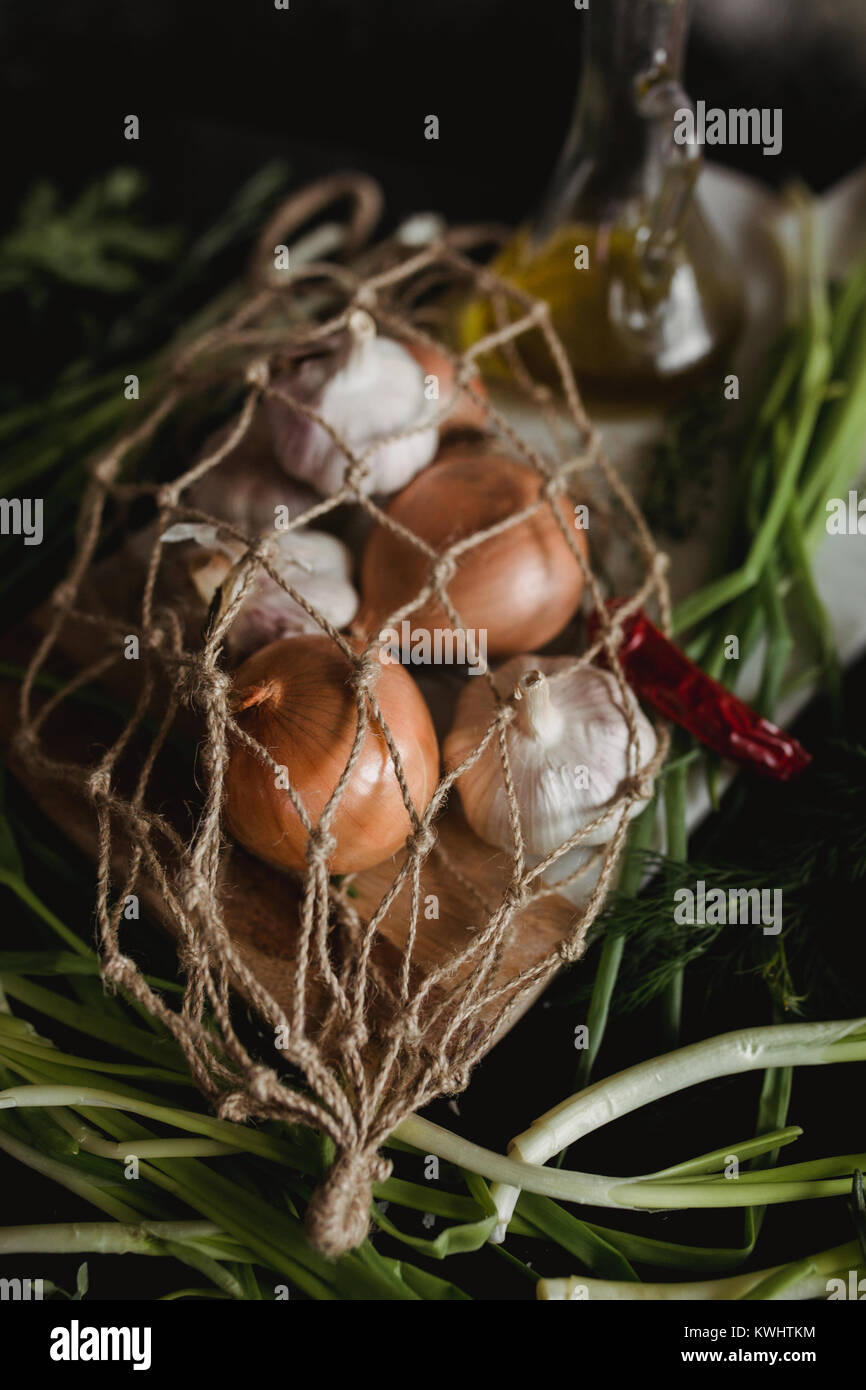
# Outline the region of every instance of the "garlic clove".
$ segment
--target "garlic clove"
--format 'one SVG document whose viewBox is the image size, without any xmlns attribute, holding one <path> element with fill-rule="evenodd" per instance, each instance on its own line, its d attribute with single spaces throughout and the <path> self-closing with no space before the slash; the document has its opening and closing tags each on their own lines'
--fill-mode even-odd
<svg viewBox="0 0 866 1390">
<path fill-rule="evenodd" d="M 351 460 L 326 428 L 293 409 L 289 400 L 280 398 L 280 392 L 315 410 L 355 456 L 362 456 L 366 470 L 360 485 L 363 492 L 388 494 L 399 489 L 431 461 L 438 445 L 438 431 L 429 425 L 430 405 L 425 396 L 423 371 L 406 350 L 396 341 L 377 335 L 375 322 L 365 310 L 356 310 L 349 316 L 349 349 L 342 355 L 309 359 L 277 377 L 266 398 L 275 451 L 284 471 L 307 482 L 323 496 L 331 496 L 341 489 Z"/>
<path fill-rule="evenodd" d="M 182 504 L 231 524 L 246 534 L 251 535 L 273 528 L 278 517 L 296 518 L 318 502 L 319 498 L 313 490 L 287 476 L 278 465 L 264 408 L 259 408 L 254 415 L 250 428 L 240 443 L 215 465 L 188 486 L 182 496 Z M 232 421 L 213 434 L 202 447 L 201 458 L 214 453 L 237 424 Z"/>
<path fill-rule="evenodd" d="M 284 555 L 288 564 L 297 568 L 306 569 L 312 574 L 334 574 L 349 580 L 353 567 L 353 558 L 347 546 L 336 537 L 328 533 L 306 528 L 299 528 L 293 531 L 279 534 L 277 556 Z"/>
<path fill-rule="evenodd" d="M 305 633 L 322 633 L 321 624 L 286 594 L 284 590 L 265 574 L 259 581 L 253 594 L 245 601 L 228 634 L 227 645 L 234 659 L 239 659 L 272 641 Z M 286 575 L 287 580 L 338 630 L 348 625 L 357 606 L 357 597 L 349 585 L 335 586 L 332 577 L 314 576 L 299 582 L 296 575 Z"/>
<path fill-rule="evenodd" d="M 204 551 L 199 560 L 190 562 L 190 575 L 197 591 L 203 602 L 209 607 L 217 591 L 225 581 L 232 567 L 232 562 L 226 554 L 217 552 L 209 553 Z"/>
<path fill-rule="evenodd" d="M 624 779 L 646 766 L 656 750 L 656 733 L 629 691 L 628 704 L 637 732 L 636 746 L 630 752 L 628 722 L 621 692 L 612 674 L 594 666 L 581 665 L 572 658 L 522 655 L 506 663 L 493 678 L 501 698 L 515 697 L 516 715 L 507 728 L 506 740 L 526 851 L 543 858 L 581 830 L 585 833 L 576 849 L 602 844 L 613 834 L 625 808 L 616 804 Z M 496 739 L 456 783 L 467 819 L 480 838 L 500 848 L 513 849 L 508 793 Z M 447 767 L 454 769 L 480 744 L 494 711 L 494 697 L 487 682 L 470 682 L 461 696 L 444 751 Z M 646 802 L 635 801 L 628 810 L 629 819 L 638 813 Z"/>
<path fill-rule="evenodd" d="M 191 541 L 202 547 L 211 547 L 222 550 L 223 554 L 231 554 L 231 550 L 227 546 L 227 540 L 222 538 L 220 528 L 214 525 L 192 522 L 184 522 L 173 524 L 160 534 L 161 543 L 179 543 Z"/>
<path fill-rule="evenodd" d="M 352 555 L 338 539 L 326 533 L 301 528 L 270 537 L 270 562 L 275 572 L 338 630 L 349 625 L 358 609 L 358 595 L 351 582 Z M 251 592 L 247 595 L 226 636 L 226 648 L 236 661 L 265 643 L 293 635 L 323 631 L 319 622 L 291 597 L 267 571 L 260 568 Z M 179 522 L 162 534 L 162 542 L 191 542 L 196 546 L 188 560 L 188 574 L 202 603 L 209 608 L 218 589 L 227 583 L 235 565 L 244 555 L 244 546 L 210 526 Z M 223 594 L 223 609 L 231 599 L 231 591 Z"/>
</svg>

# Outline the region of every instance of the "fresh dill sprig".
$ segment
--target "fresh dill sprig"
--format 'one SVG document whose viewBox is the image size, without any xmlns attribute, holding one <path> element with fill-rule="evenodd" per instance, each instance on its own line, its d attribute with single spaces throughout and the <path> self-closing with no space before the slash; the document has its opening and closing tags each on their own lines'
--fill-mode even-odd
<svg viewBox="0 0 866 1390">
<path fill-rule="evenodd" d="M 624 936 L 626 946 L 610 1011 L 623 1015 L 647 1007 L 687 965 L 708 996 L 718 981 L 727 986 L 736 976 L 751 975 L 762 979 L 775 1006 L 787 1015 L 815 1017 L 851 1002 L 856 1008 L 860 973 L 851 969 L 850 951 L 857 948 L 859 921 L 836 922 L 829 933 L 825 907 L 830 894 L 849 884 L 853 895 L 866 877 L 866 747 L 841 740 L 831 741 L 803 784 L 802 791 L 763 789 L 773 810 L 765 819 L 767 834 L 755 836 L 756 815 L 738 841 L 736 826 L 740 804 L 739 787 L 727 801 L 713 839 L 721 848 L 683 863 L 646 850 L 641 858 L 649 882 L 638 897 L 614 893 L 591 931 L 588 964 L 568 974 L 553 997 L 557 1003 L 586 1006 L 592 991 L 597 944 L 608 932 Z M 674 891 L 703 881 L 709 890 L 753 889 L 782 892 L 783 924 L 779 935 L 766 935 L 753 925 L 708 923 L 691 925 L 674 921 Z M 730 857 L 735 849 L 743 858 Z"/>
</svg>

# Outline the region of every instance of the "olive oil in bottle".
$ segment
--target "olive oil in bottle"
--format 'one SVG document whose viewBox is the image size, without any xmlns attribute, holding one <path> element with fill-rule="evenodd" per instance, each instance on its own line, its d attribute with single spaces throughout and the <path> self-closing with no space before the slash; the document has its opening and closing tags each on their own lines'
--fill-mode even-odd
<svg viewBox="0 0 866 1390">
<path fill-rule="evenodd" d="M 741 321 L 742 293 L 736 270 L 703 217 L 695 191 L 700 164 L 699 147 L 676 143 L 677 112 L 689 105 L 680 83 L 686 20 L 685 0 L 605 0 L 580 13 L 580 22 L 588 26 L 575 116 L 553 180 L 534 220 L 506 246 L 492 267 L 518 288 L 546 301 L 582 390 L 591 399 L 625 404 L 676 399 L 706 377 L 733 343 Z M 517 339 L 520 356 L 535 376 L 556 385 L 558 374 L 540 330 Z M 494 326 L 489 309 L 476 303 L 468 306 L 460 323 L 463 341 L 474 341 Z M 521 311 L 513 304 L 508 310 L 515 319 Z"/>
</svg>

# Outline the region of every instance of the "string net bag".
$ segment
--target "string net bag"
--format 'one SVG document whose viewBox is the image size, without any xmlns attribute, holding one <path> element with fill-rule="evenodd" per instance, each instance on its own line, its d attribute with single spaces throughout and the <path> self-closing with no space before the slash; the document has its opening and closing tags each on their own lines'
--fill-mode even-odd
<svg viewBox="0 0 866 1390">
<path fill-rule="evenodd" d="M 542 480 L 535 509 L 550 508 L 584 575 L 583 613 L 596 621 L 573 662 L 604 660 L 631 711 L 617 651 L 624 623 L 639 607 L 650 606 L 666 631 L 671 625 L 664 562 L 631 494 L 605 455 L 545 306 L 499 279 L 469 254 L 487 232 L 442 229 L 418 247 L 394 237 L 376 246 L 363 246 L 378 215 L 378 191 L 364 179 L 329 180 L 289 202 L 262 231 L 252 285 L 202 333 L 169 355 L 163 384 L 144 401 L 133 426 L 94 462 L 78 519 L 75 553 L 23 682 L 16 756 L 38 778 L 55 779 L 88 800 L 99 836 L 96 914 L 102 974 L 163 1023 L 182 1048 L 196 1085 L 221 1117 L 234 1121 L 273 1119 L 312 1128 L 332 1140 L 334 1160 L 305 1213 L 308 1236 L 330 1257 L 354 1248 L 367 1234 L 372 1185 L 391 1171 L 379 1150 L 403 1119 L 438 1096 L 460 1092 L 490 1041 L 491 1013 L 501 1030 L 562 965 L 579 959 L 615 870 L 635 803 L 646 798 L 669 745 L 661 724 L 652 761 L 639 767 L 635 717 L 628 712 L 630 768 L 611 807 L 615 828 L 600 852 L 598 882 L 554 948 L 529 968 L 504 979 L 500 966 L 526 907 L 548 892 L 542 872 L 583 842 L 590 825 L 529 868 L 505 735 L 516 708 L 492 683 L 496 703 L 484 739 L 458 767 L 443 773 L 426 807 L 415 807 L 375 692 L 381 668 L 374 640 L 361 647 L 333 626 L 275 567 L 267 538 L 190 507 L 189 490 L 243 441 L 269 393 L 321 423 L 346 455 L 342 486 L 290 524 L 308 526 L 345 507 L 381 526 L 393 525 L 378 501 L 362 489 L 367 462 L 318 415 L 274 383 L 283 367 L 345 332 L 349 315 L 362 307 L 385 336 L 436 347 L 455 367 L 455 390 L 467 390 L 485 411 L 488 435 Z M 297 917 L 284 925 L 296 943 L 292 1000 L 278 1001 L 245 961 L 226 924 L 225 887 L 236 850 L 223 824 L 226 773 L 234 740 L 251 740 L 235 719 L 225 640 L 256 577 L 263 570 L 300 606 L 351 666 L 357 723 L 352 755 L 318 822 L 311 822 Z M 395 856 L 392 880 L 374 910 L 361 913 L 350 879 L 329 873 L 330 828 L 369 723 L 378 724 L 390 750 L 411 827 L 404 854 Z M 458 780 L 488 745 L 496 746 L 507 785 L 513 842 L 496 894 L 480 893 L 439 839 L 440 824 Z M 204 631 L 192 641 L 172 604 L 158 601 L 163 531 L 189 521 L 222 526 L 243 549 L 231 592 L 215 603 Z M 103 683 L 122 666 L 130 634 L 138 638 L 137 693 L 120 732 L 80 760 L 58 756 L 45 732 L 83 688 Z M 465 890 L 465 942 L 420 978 L 412 969 L 426 866 L 438 858 Z M 175 939 L 183 993 L 179 1007 L 149 983 L 131 954 L 124 904 L 141 892 L 159 898 Z M 219 444 L 166 479 L 153 479 L 152 465 L 175 422 L 216 393 L 233 393 L 236 405 Z M 342 233 L 342 262 L 313 259 L 276 273 L 272 248 L 304 220 L 340 196 L 349 196 L 353 212 Z M 135 620 L 113 611 L 110 590 L 92 601 L 94 575 L 144 509 L 157 519 L 142 571 L 136 573 Z M 191 718 L 196 725 L 195 789 L 177 818 L 154 787 L 177 725 Z M 472 387 L 494 356 L 508 367 L 511 391 L 546 425 L 546 444 L 532 443 L 493 400 Z M 455 292 L 487 305 L 494 329 L 461 353 L 439 336 L 444 303 Z M 388 619 L 394 627 L 423 599 L 435 595 L 456 631 L 463 625 L 448 593 L 457 555 L 415 538 L 427 561 L 424 590 Z M 82 662 L 46 700 L 34 695 L 44 667 L 73 631 Z M 526 333 L 541 334 L 561 381 L 556 393 L 532 380 L 519 352 Z M 593 546 L 589 562 L 555 501 L 561 492 L 592 500 Z M 383 970 L 374 946 L 398 898 L 410 920 L 401 958 Z M 241 1040 L 232 1004 L 237 990 L 278 1042 L 268 1057 Z M 595 567 L 618 545 L 635 576 L 620 608 L 606 607 L 611 588 Z M 333 224 L 324 224 L 306 247 L 333 246 Z M 273 766 L 270 753 L 256 743 L 256 756 Z M 312 991 L 325 1005 L 311 1010 Z M 302 809 L 296 788 L 285 792 Z"/>
</svg>

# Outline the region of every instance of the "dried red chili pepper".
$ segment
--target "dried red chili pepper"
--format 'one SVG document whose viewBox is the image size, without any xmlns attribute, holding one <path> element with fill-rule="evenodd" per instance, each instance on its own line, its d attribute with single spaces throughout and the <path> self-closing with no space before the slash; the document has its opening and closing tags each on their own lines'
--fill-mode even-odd
<svg viewBox="0 0 866 1390">
<path fill-rule="evenodd" d="M 625 675 L 639 697 L 726 759 L 750 765 L 764 775 L 785 782 L 803 771 L 813 759 L 800 743 L 767 720 L 699 668 L 649 620 L 641 609 L 623 623 L 623 640 L 618 653 Z M 606 605 L 612 612 L 625 600 L 612 598 Z M 598 633 L 598 619 L 591 620 L 591 641 Z"/>
</svg>

